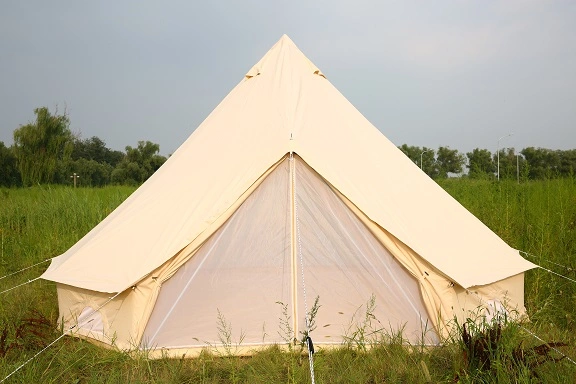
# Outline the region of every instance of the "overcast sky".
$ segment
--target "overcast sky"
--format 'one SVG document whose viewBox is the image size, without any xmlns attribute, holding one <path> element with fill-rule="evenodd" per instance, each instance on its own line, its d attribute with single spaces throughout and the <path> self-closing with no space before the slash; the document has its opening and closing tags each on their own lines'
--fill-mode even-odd
<svg viewBox="0 0 576 384">
<path fill-rule="evenodd" d="M 11 145 L 13 129 L 34 120 L 34 109 L 41 106 L 68 111 L 72 131 L 84 138 L 98 136 L 115 150 L 145 139 L 159 144 L 163 155 L 172 153 L 192 132 L 265 53 L 285 33 L 357 108 L 396 145 L 405 144 L 435 148 L 446 146 L 465 152 L 477 147 L 495 151 L 500 137 L 511 132 L 515 134 L 502 140 L 500 147 L 568 149 L 576 148 L 576 1 L 525 0 L 431 1 L 269 1 L 44 1 L 3 0 L 0 5 L 0 140 Z"/>
</svg>

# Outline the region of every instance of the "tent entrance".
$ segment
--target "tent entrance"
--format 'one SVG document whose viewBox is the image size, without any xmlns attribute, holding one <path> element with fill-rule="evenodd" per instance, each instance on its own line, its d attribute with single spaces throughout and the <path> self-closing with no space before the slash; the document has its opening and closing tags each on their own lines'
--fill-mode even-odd
<svg viewBox="0 0 576 384">
<path fill-rule="evenodd" d="M 315 322 L 317 327 L 312 334 L 315 343 L 339 344 L 365 319 L 366 303 L 373 299 L 374 327 L 393 332 L 401 330 L 410 342 L 419 342 L 430 323 L 419 290 L 418 283 L 380 243 L 319 175 L 306 165 L 303 160 L 296 156 L 293 176 L 288 157 L 263 181 L 237 210 L 175 274 L 163 284 L 142 339 L 141 347 L 188 348 L 224 344 L 222 325 L 231 328 L 233 344 L 241 341 L 245 346 L 288 342 L 305 329 L 300 262 L 297 255 L 301 252 L 309 308 L 318 296 L 320 308 Z M 298 208 L 301 250 L 296 249 L 294 230 L 294 199 Z M 294 334 L 288 334 L 282 324 L 287 320 Z"/>
</svg>

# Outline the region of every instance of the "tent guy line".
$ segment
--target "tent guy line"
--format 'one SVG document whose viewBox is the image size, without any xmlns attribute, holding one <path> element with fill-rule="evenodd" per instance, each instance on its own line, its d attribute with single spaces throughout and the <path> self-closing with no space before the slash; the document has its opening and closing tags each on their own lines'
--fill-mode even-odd
<svg viewBox="0 0 576 384">
<path fill-rule="evenodd" d="M 0 294 L 3 294 L 13 290 L 17 288 L 31 283 L 40 279 L 42 277 L 40 276 L 39 276 L 35 278 L 27 281 L 0 292 Z"/>
<path fill-rule="evenodd" d="M 521 329 L 525 331 L 536 339 L 543 343 L 544 343 L 553 350 L 559 354 L 574 365 L 576 365 L 576 361 L 571 358 L 562 352 L 552 345 L 549 344 L 537 335 L 523 326 L 520 326 Z"/>
<path fill-rule="evenodd" d="M 538 266 L 538 268 L 555 275 L 561 277 L 574 283 L 576 283 L 576 280 L 573 279 L 562 275 L 558 273 L 548 269 L 541 266 Z"/>
<path fill-rule="evenodd" d="M 536 259 L 551 263 L 572 272 L 573 268 L 551 261 L 525 251 L 519 250 L 520 253 L 528 256 L 534 260 Z M 45 263 L 52 260 L 54 258 L 49 258 L 42 261 L 29 266 L 23 268 L 19 270 L 6 275 L 0 277 L 0 280 L 17 274 L 24 271 Z M 563 275 L 536 264 L 538 268 L 565 279 L 570 281 L 576 283 L 576 280 L 575 280 Z M 22 286 L 32 282 L 39 278 L 36 278 L 24 283 L 16 286 L 7 290 L 0 292 L 0 294 L 11 290 L 20 286 Z M 304 292 L 304 298 L 305 296 L 305 286 L 303 286 Z M 306 312 L 307 310 L 307 304 L 306 306 Z M 306 305 L 306 299 L 305 302 Z"/>
<path fill-rule="evenodd" d="M 88 314 L 83 322 L 77 322 L 71 326 L 57 338 L 50 343 L 19 366 L 9 374 L 0 381 L 0 384 L 2 383 L 29 363 L 69 333 L 75 328 L 83 326 L 93 321 L 94 319 L 90 317 L 96 312 L 101 309 L 119 295 L 120 295 L 121 291 L 115 295 L 111 297 L 105 302 L 95 309 L 91 310 L 94 312 Z"/>
<path fill-rule="evenodd" d="M 69 329 L 69 330 L 65 332 L 57 338 L 47 345 L 41 350 L 28 359 L 0 381 L 1 384 L 33 360 L 56 343 L 66 335 L 72 329 Z"/>
<path fill-rule="evenodd" d="M 568 271 L 572 271 L 575 269 L 574 268 L 563 265 L 544 258 L 540 255 L 535 255 L 525 251 L 519 250 L 520 253 L 525 255 L 533 259 L 538 260 L 553 264 L 559 267 L 561 267 L 567 270 Z"/>
<path fill-rule="evenodd" d="M 110 298 L 98 308 L 91 310 L 93 311 L 85 316 L 86 320 L 81 323 L 79 322 L 73 325 L 61 335 L 50 343 L 45 347 L 19 366 L 13 371 L 1 380 L 0 379 L 0 384 L 4 382 L 13 375 L 61 339 L 69 333 L 73 331 L 74 328 L 88 324 L 94 320 L 91 316 L 96 312 L 101 309 L 119 295 L 122 293 L 120 292 Z M 549 347 L 562 356 L 572 364 L 576 365 L 576 361 L 571 358 L 553 346 Z M 533 332 L 522 326 L 519 327 L 541 342 L 548 344 L 540 337 Z M 314 377 L 313 360 L 309 360 L 311 365 L 310 367 L 311 371 L 311 380 L 314 384 Z M 308 344 L 309 348 L 309 356 L 313 356 L 313 352 L 310 349 L 310 344 Z M 475 293 L 468 290 L 467 291 L 470 295 Z M 18 286 L 21 286 L 28 283 L 25 283 Z M 34 279 L 35 280 L 40 279 L 38 278 Z"/>
<path fill-rule="evenodd" d="M 576 280 L 573 279 L 568 277 L 536 264 L 538 268 L 555 275 L 570 281 L 576 284 Z M 536 259 L 546 261 L 549 261 L 545 259 L 539 258 L 538 257 L 538 256 L 532 254 L 524 251 L 519 251 L 519 252 L 528 256 L 532 258 L 532 259 Z M 564 268 L 568 271 L 574 270 L 572 268 L 553 262 L 551 262 L 551 263 L 563 268 Z"/>
<path fill-rule="evenodd" d="M 52 260 L 52 258 L 50 258 L 37 263 L 36 263 L 32 265 L 21 269 L 17 271 L 11 273 L 4 276 L 0 277 L 0 280 L 17 274 L 24 271 L 32 268 L 38 265 L 40 265 L 47 262 Z"/>
<path fill-rule="evenodd" d="M 535 264 L 538 269 L 541 269 L 549 273 L 572 282 L 576 284 L 576 280 L 556 272 L 537 264 Z M 549 262 L 558 266 L 564 268 L 569 271 L 573 270 L 573 268 L 565 266 L 561 264 L 549 261 L 530 253 L 520 250 L 519 252 L 528 256 L 533 259 L 537 259 Z M 4 276 L 0 278 L 0 280 L 7 277 L 12 276 L 21 272 L 27 270 L 36 266 L 52 260 L 52 258 L 50 258 L 19 270 Z M 17 288 L 28 284 L 40 279 L 41 275 L 18 285 L 0 292 L 0 294 L 10 291 Z M 303 292 L 305 297 L 305 285 L 303 284 Z M 308 313 L 307 305 L 305 300 L 306 313 Z M 303 265 L 301 260 L 302 269 Z"/>
<path fill-rule="evenodd" d="M 546 344 L 546 345 L 559 354 L 574 365 L 576 365 L 576 361 L 571 358 L 562 352 L 552 345 L 549 344 L 540 337 L 533 332 L 521 325 L 519 325 L 519 328 L 525 331 L 530 335 L 541 342 Z M 491 306 L 490 304 L 485 302 L 481 297 L 478 297 L 481 302 L 485 305 L 487 306 Z M 565 277 L 548 270 L 544 268 L 541 268 L 546 271 L 550 272 L 561 277 Z M 475 293 L 467 289 L 465 290 L 470 294 L 475 294 Z M 571 281 L 572 281 L 576 283 L 576 281 L 575 281 L 571 279 L 567 279 Z M 498 312 L 498 309 L 496 309 L 496 312 Z"/>
<path fill-rule="evenodd" d="M 574 271 L 574 268 L 570 267 L 554 262 L 550 260 L 542 260 L 544 261 L 555 265 L 559 267 L 563 268 L 567 271 L 569 272 Z"/>
<path fill-rule="evenodd" d="M 556 263 L 525 251 L 519 250 L 520 253 L 530 257 L 531 258 L 540 260 L 551 263 L 572 272 L 573 268 L 557 263 Z M 17 274 L 24 271 L 52 260 L 54 258 L 49 258 L 42 261 L 29 266 L 23 268 L 19 270 L 6 275 L 0 277 L 0 280 Z M 576 283 L 576 280 L 575 280 L 563 275 L 536 264 L 538 268 L 555 275 L 570 281 Z M 7 292 L 18 287 L 23 286 L 34 281 L 40 277 L 38 277 L 1 292 L 0 294 Z M 303 286 L 304 292 L 304 297 L 306 297 L 305 292 L 305 286 Z M 307 308 L 306 300 L 305 298 L 306 310 L 307 312 Z"/>
<path fill-rule="evenodd" d="M 75 328 L 85 325 L 93 321 L 94 319 L 89 317 L 94 313 L 101 309 L 119 295 L 120 295 L 121 291 L 115 295 L 109 298 L 107 301 L 87 315 L 85 321 L 81 323 L 79 322 L 73 325 L 66 331 L 29 359 L 22 364 L 0 381 L 0 384 L 9 378 L 57 342 L 69 333 Z M 314 378 L 313 357 L 312 347 L 309 340 L 307 340 L 309 351 L 309 357 L 311 377 L 311 383 L 315 382 Z M 549 346 L 549 347 L 571 363 L 576 365 L 576 361 L 571 358 L 553 346 Z M 539 341 L 547 344 L 543 339 L 533 332 L 522 326 L 520 328 Z M 576 281 L 546 269 L 542 268 L 543 270 L 547 271 L 576 283 Z M 34 279 L 12 288 L 13 289 L 39 279 L 40 277 Z M 474 293 L 468 290 L 467 290 L 470 295 Z M 5 291 L 0 293 L 7 292 Z"/>
</svg>

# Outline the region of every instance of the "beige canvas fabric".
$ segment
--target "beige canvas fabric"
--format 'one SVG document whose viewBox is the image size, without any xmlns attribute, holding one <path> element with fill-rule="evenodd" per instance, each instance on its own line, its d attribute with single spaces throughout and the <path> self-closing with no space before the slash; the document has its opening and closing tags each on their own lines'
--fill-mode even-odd
<svg viewBox="0 0 576 384">
<path fill-rule="evenodd" d="M 120 296 L 100 310 L 93 321 L 98 327 L 79 331 L 85 335 L 95 334 L 94 338 L 126 348 L 141 344 L 146 332 L 147 322 L 163 315 L 153 311 L 165 285 L 195 258 L 252 194 L 285 163 L 288 154 L 295 152 L 307 169 L 326 185 L 366 228 L 363 237 L 369 232 L 412 278 L 429 320 L 439 337 L 444 335 L 446 323 L 454 316 L 454 307 L 471 309 L 491 300 L 506 301 L 508 306 L 523 313 L 523 272 L 534 267 L 430 179 L 341 95 L 314 64 L 308 60 L 287 36 L 283 36 L 240 82 L 159 170 L 110 215 L 65 253 L 54 259 L 42 277 L 57 282 L 61 315 L 71 324 L 114 293 L 123 292 Z M 293 228 L 288 242 L 291 248 L 290 299 L 292 314 L 302 320 L 294 257 L 296 239 Z M 288 204 L 290 219 L 293 224 L 293 204 Z M 310 247 L 314 239 L 308 238 L 302 248 Z M 157 308 L 171 309 L 171 304 L 164 302 Z M 188 346 L 175 346 L 173 350 L 189 350 Z"/>
</svg>

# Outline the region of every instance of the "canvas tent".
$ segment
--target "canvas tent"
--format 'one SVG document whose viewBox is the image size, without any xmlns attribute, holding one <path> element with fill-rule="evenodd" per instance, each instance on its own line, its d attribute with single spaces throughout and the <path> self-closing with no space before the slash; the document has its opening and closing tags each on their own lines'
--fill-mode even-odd
<svg viewBox="0 0 576 384">
<path fill-rule="evenodd" d="M 305 327 L 305 314 L 317 296 L 320 304 L 312 337 L 316 345 L 342 343 L 371 299 L 375 303 L 374 314 L 384 329 L 401 330 L 408 341 L 436 342 L 446 336 L 454 316 L 461 319 L 479 307 L 490 305 L 523 314 L 523 272 L 534 267 L 439 187 L 361 115 L 287 36 L 283 36 L 249 72 L 170 158 L 165 164 L 121 205 L 65 253 L 54 259 L 42 278 L 57 282 L 60 315 L 66 327 L 78 324 L 73 333 L 122 349 L 149 349 L 171 355 L 193 355 L 205 347 L 222 345 L 218 332 L 218 318 L 231 326 L 234 340 L 241 339 L 246 351 L 273 343 L 284 344 L 287 338 L 298 337 Z"/>
</svg>

